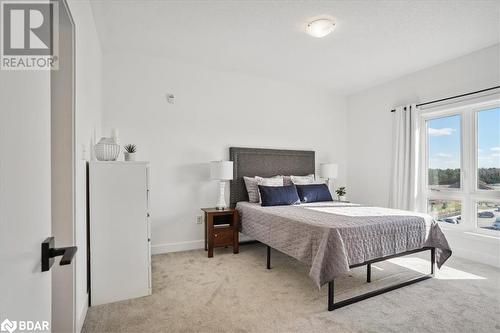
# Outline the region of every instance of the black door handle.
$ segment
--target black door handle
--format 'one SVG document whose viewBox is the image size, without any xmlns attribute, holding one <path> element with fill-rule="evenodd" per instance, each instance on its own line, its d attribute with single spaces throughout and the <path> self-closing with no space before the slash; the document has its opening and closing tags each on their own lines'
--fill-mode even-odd
<svg viewBox="0 0 500 333">
<path fill-rule="evenodd" d="M 72 259 L 77 251 L 77 247 L 75 246 L 59 248 L 54 248 L 54 237 L 49 237 L 41 243 L 41 272 L 47 271 L 51 268 L 54 262 L 54 257 L 63 255 L 59 265 L 67 265 L 71 264 Z"/>
</svg>

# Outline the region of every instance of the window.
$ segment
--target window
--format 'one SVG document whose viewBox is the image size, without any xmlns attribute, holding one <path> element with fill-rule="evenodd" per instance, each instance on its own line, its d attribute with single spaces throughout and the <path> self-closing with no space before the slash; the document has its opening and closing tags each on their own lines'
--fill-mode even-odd
<svg viewBox="0 0 500 333">
<path fill-rule="evenodd" d="M 478 146 L 477 163 L 478 167 L 477 174 L 477 188 L 481 190 L 500 190 L 500 107 L 477 112 L 477 142 Z"/>
<path fill-rule="evenodd" d="M 500 203 L 481 201 L 482 202 L 477 202 L 476 206 L 477 220 L 477 227 L 482 228 L 488 230 L 496 230 L 496 231 L 500 230 Z"/>
<path fill-rule="evenodd" d="M 443 108 L 423 111 L 421 127 L 424 131 L 422 137 L 422 155 L 421 182 L 423 189 L 422 204 L 433 217 L 444 227 L 493 235 L 500 237 L 500 99 L 468 105 L 464 104 L 447 109 Z"/>
<path fill-rule="evenodd" d="M 461 115 L 454 115 L 430 120 L 427 121 L 428 144 L 428 185 L 434 188 L 461 188 L 460 156 L 461 144 Z"/>
<path fill-rule="evenodd" d="M 455 200 L 446 200 L 432 199 L 428 201 L 428 213 L 433 216 L 435 220 L 451 224 L 460 224 L 462 212 L 461 201 Z"/>
</svg>

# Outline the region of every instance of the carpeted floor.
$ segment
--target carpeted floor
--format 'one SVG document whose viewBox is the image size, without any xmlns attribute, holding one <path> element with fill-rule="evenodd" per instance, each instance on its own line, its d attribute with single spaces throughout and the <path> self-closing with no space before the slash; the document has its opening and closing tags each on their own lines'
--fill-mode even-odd
<svg viewBox="0 0 500 333">
<path fill-rule="evenodd" d="M 330 312 L 326 311 L 326 286 L 319 291 L 308 277 L 306 267 L 293 259 L 276 251 L 272 252 L 272 270 L 265 270 L 265 247 L 259 244 L 241 246 L 239 255 L 233 255 L 230 249 L 216 249 L 214 258 L 208 259 L 205 251 L 200 250 L 157 255 L 153 257 L 153 296 L 93 307 L 89 309 L 83 329 L 84 333 L 99 332 L 419 332 L 500 332 L 500 270 L 462 259 L 452 257 L 434 279 L 428 280 Z M 336 300 L 417 275 L 430 269 L 427 253 L 376 264 L 372 266 L 373 282 L 369 285 L 365 283 L 366 272 L 364 267 L 354 269 L 351 275 L 336 282 Z"/>
</svg>

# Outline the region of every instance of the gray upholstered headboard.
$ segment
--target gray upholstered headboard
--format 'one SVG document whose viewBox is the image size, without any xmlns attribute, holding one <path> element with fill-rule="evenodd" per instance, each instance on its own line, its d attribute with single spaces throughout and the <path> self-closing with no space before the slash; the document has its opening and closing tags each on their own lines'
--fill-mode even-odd
<svg viewBox="0 0 500 333">
<path fill-rule="evenodd" d="M 286 150 L 247 148 L 230 147 L 230 160 L 234 162 L 233 169 L 234 172 L 233 179 L 230 184 L 230 201 L 231 207 L 235 206 L 238 201 L 248 201 L 248 196 L 244 182 L 243 176 L 252 177 L 257 176 L 268 177 L 278 175 L 306 175 L 315 173 L 315 151 Z"/>
</svg>

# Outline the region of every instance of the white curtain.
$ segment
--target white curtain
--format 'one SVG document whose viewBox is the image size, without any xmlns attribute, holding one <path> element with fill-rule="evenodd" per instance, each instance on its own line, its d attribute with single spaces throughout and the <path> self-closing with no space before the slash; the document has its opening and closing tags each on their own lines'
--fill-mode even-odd
<svg viewBox="0 0 500 333">
<path fill-rule="evenodd" d="M 393 152 L 392 177 L 390 197 L 390 206 L 394 208 L 408 210 L 419 210 L 418 200 L 419 186 L 418 176 L 419 176 L 419 153 L 420 140 L 419 117 L 419 109 L 414 105 L 400 106 L 395 109 L 393 128 Z"/>
</svg>

